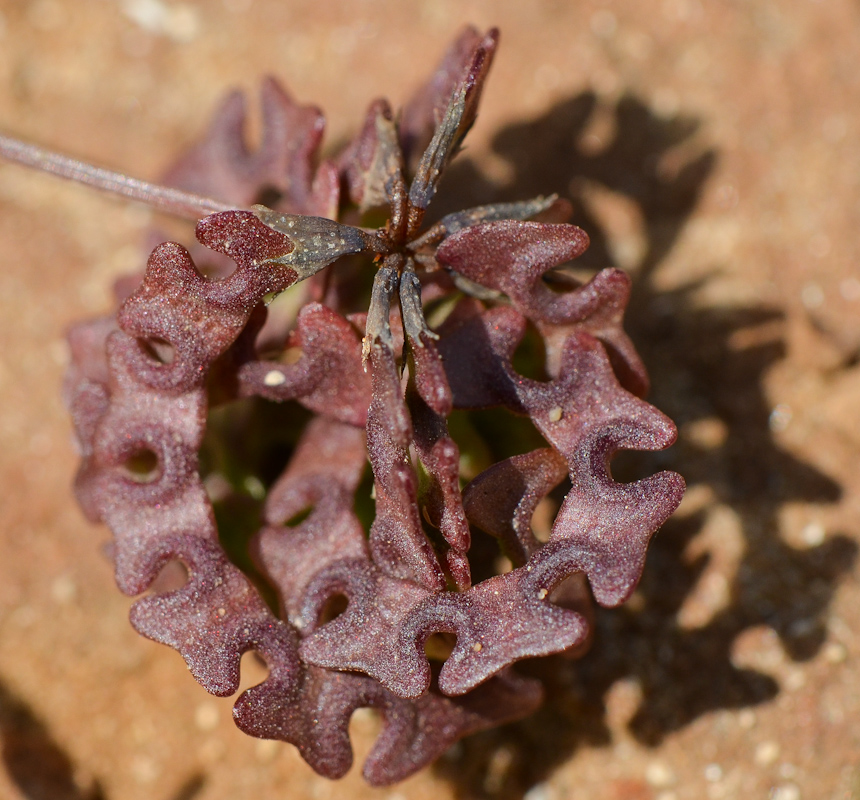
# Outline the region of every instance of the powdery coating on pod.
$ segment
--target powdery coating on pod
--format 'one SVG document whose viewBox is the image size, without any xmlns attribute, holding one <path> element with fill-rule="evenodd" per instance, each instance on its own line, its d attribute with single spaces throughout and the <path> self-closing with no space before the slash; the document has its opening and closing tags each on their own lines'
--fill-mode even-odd
<svg viewBox="0 0 860 800">
<path fill-rule="evenodd" d="M 536 324 L 547 344 L 547 366 L 550 374 L 558 374 L 560 353 L 569 334 L 575 331 L 587 331 L 603 342 L 617 371 L 622 384 L 640 396 L 648 392 L 648 379 L 644 366 L 623 329 L 623 314 L 629 300 L 630 280 L 621 270 L 605 269 L 584 286 L 562 294 L 552 290 L 540 280 L 547 271 L 583 253 L 590 243 L 585 231 L 570 225 L 555 225 L 507 220 L 487 223 L 455 233 L 440 246 L 437 255 L 438 261 L 479 284 L 501 291 L 509 297 L 516 308 Z"/>
<path fill-rule="evenodd" d="M 224 102 L 204 139 L 178 160 L 166 175 L 175 187 L 237 206 L 199 220 L 197 250 L 166 242 L 154 249 L 139 287 L 127 292 L 115 318 L 79 324 L 69 333 L 73 358 L 65 389 L 82 455 L 75 491 L 88 516 L 111 527 L 117 583 L 129 595 L 143 594 L 169 562 L 181 561 L 189 575 L 183 587 L 137 600 L 130 613 L 136 630 L 181 652 L 197 681 L 217 696 L 237 691 L 241 653 L 254 649 L 270 668 L 267 680 L 241 694 L 233 710 L 237 725 L 251 735 L 291 742 L 319 774 L 340 778 L 353 763 L 347 728 L 352 711 L 365 705 L 380 711 L 385 725 L 363 769 L 374 786 L 397 782 L 432 761 L 460 736 L 530 714 L 541 702 L 542 687 L 512 671 L 518 660 L 562 652 L 580 654 L 590 637 L 591 616 L 583 581 L 602 605 L 623 603 L 639 580 L 649 539 L 680 503 L 684 481 L 669 471 L 626 485 L 612 480 L 608 461 L 618 449 L 659 450 L 675 441 L 673 423 L 643 400 L 648 377 L 621 325 L 630 281 L 613 269 L 561 295 L 544 285 L 545 274 L 585 251 L 589 237 L 563 220 L 567 204 L 552 197 L 466 209 L 421 229 L 426 209 L 472 122 L 499 36 L 469 28 L 454 43 L 437 71 L 398 118 L 383 99 L 373 102 L 358 137 L 331 161 L 317 161 L 324 122 L 319 110 L 297 105 L 272 78 L 262 84 L 262 144 L 252 152 L 244 141 L 245 103 L 236 92 Z M 467 484 L 460 465 L 474 455 L 468 438 L 460 441 L 451 414 L 494 407 L 528 418 L 547 445 L 488 465 Z M 215 406 L 235 427 L 267 405 L 292 404 L 260 441 L 284 440 L 275 475 L 241 458 L 263 447 L 249 433 L 235 453 L 206 429 Z M 228 558 L 217 485 L 237 495 L 229 474 L 248 475 L 262 491 L 258 530 L 245 535 L 245 572 Z M 513 367 L 513 356 L 530 323 L 545 343 L 547 381 L 526 378 Z M 536 506 L 570 479 L 546 544 L 530 530 Z M 497 575 L 472 552 L 478 529 L 495 538 L 514 568 Z M 374 231 L 333 220 L 348 202 L 353 222 L 361 211 L 388 209 L 386 226 Z M 274 325 L 267 317 L 266 301 L 289 289 L 295 313 Z M 431 301 L 446 310 L 434 331 L 423 312 Z M 211 448 L 227 452 L 223 475 L 209 464 Z M 450 652 L 434 651 L 433 640 L 452 636 Z M 273 207 L 253 205 L 265 196 Z"/>
</svg>

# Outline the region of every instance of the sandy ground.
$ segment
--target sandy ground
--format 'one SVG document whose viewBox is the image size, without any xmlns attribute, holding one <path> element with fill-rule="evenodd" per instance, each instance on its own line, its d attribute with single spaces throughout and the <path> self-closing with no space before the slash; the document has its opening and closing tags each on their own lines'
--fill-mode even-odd
<svg viewBox="0 0 860 800">
<path fill-rule="evenodd" d="M 860 798 L 860 629 L 858 571 L 860 500 L 860 6 L 857 0 L 629 0 L 606 2 L 443 0 L 220 0 L 168 3 L 161 0 L 0 0 L 0 129 L 142 177 L 152 177 L 199 131 L 219 96 L 234 84 L 252 90 L 260 74 L 277 73 L 299 98 L 328 111 L 330 144 L 354 130 L 369 99 L 383 93 L 398 104 L 430 68 L 452 35 L 466 22 L 502 27 L 502 44 L 469 149 L 447 180 L 445 202 L 464 204 L 558 191 L 576 200 L 577 220 L 594 236 L 586 266 L 620 265 L 636 276 L 629 327 L 653 375 L 652 400 L 679 422 L 680 443 L 661 457 L 628 465 L 643 473 L 668 464 L 685 475 L 691 487 L 678 515 L 655 539 L 642 585 L 627 608 L 599 614 L 596 646 L 583 661 L 541 667 L 551 691 L 548 706 L 531 720 L 467 740 L 432 768 L 389 790 L 364 787 L 357 768 L 338 784 L 316 777 L 289 746 L 251 740 L 232 727 L 229 701 L 211 698 L 193 682 L 176 653 L 135 636 L 101 548 L 108 534 L 85 523 L 69 493 L 76 459 L 60 394 L 66 324 L 108 309 L 111 280 L 143 263 L 138 243 L 152 216 L 146 211 L 13 166 L 0 165 L 0 786 L 2 798 L 165 800 L 501 798 L 505 800 L 700 800 L 706 798 L 845 800 Z M 378 723 L 360 712 L 352 724 L 358 757 L 367 752 Z M 243 686 L 260 680 L 259 670 L 248 661 Z"/>
</svg>

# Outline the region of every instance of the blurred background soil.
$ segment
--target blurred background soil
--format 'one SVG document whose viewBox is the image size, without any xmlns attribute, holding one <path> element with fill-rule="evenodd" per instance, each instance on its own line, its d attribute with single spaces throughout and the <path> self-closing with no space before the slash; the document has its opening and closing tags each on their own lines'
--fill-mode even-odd
<svg viewBox="0 0 860 800">
<path fill-rule="evenodd" d="M 376 95 L 400 103 L 431 69 L 453 35 L 467 22 L 502 27 L 502 43 L 469 146 L 444 182 L 443 209 L 555 191 L 574 199 L 577 220 L 593 237 L 584 267 L 621 266 L 634 274 L 634 297 L 627 324 L 653 376 L 652 401 L 678 421 L 681 440 L 667 453 L 623 463 L 632 476 L 668 466 L 684 474 L 691 488 L 679 512 L 655 539 L 641 586 L 626 608 L 599 613 L 596 645 L 584 660 L 534 665 L 549 686 L 549 703 L 536 717 L 459 744 L 436 766 L 389 790 L 367 789 L 356 767 L 338 784 L 316 777 L 290 746 L 247 739 L 232 726 L 229 701 L 211 698 L 195 684 L 176 653 L 135 636 L 102 549 L 108 533 L 85 523 L 69 492 L 77 460 L 59 390 L 67 355 L 62 333 L 71 321 L 108 310 L 113 279 L 144 264 L 140 242 L 153 217 L 147 210 L 5 164 L 0 169 L 0 797 L 31 800 L 248 800 L 259 798 L 499 798 L 503 800 L 693 800 L 740 797 L 779 800 L 857 800 L 860 796 L 860 264 L 860 4 L 855 0 L 628 0 L 613 2 L 545 0 L 334 0 L 0 0 L 0 129 L 142 178 L 152 178 L 201 130 L 223 91 L 236 85 L 254 93 L 261 74 L 277 74 L 300 101 L 317 103 L 328 113 L 328 145 L 344 141 Z M 359 764 L 379 726 L 373 716 L 360 711 L 351 724 Z M 243 688 L 261 679 L 260 668 L 245 658 Z"/>
</svg>

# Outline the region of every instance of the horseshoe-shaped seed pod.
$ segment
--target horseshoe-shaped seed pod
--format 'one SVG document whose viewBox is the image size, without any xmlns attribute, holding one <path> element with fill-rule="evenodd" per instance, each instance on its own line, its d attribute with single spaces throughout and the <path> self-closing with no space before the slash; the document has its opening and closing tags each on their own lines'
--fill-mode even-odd
<svg viewBox="0 0 860 800">
<path fill-rule="evenodd" d="M 270 668 L 267 680 L 241 694 L 233 709 L 237 725 L 248 734 L 291 742 L 319 774 L 340 778 L 353 761 L 347 728 L 351 712 L 364 705 L 380 710 L 386 723 L 363 771 L 375 786 L 400 780 L 434 759 L 461 736 L 529 714 L 541 701 L 541 686 L 510 670 L 521 659 L 580 649 L 590 636 L 590 613 L 582 591 L 566 606 L 553 594 L 571 578 L 588 581 L 597 603 L 614 606 L 629 597 L 640 576 L 649 539 L 681 502 L 683 479 L 666 471 L 629 485 L 614 482 L 606 464 L 616 450 L 662 450 L 676 437 L 673 423 L 642 399 L 648 377 L 621 325 L 630 281 L 614 269 L 562 294 L 549 290 L 543 276 L 588 247 L 586 232 L 558 221 L 566 205 L 555 196 L 465 209 L 422 229 L 427 206 L 472 124 L 499 36 L 468 28 L 399 119 L 384 100 L 373 102 L 358 137 L 331 161 L 319 160 L 322 114 L 298 104 L 271 78 L 262 84 L 263 144 L 252 154 L 242 138 L 244 99 L 234 94 L 222 106 L 205 136 L 166 171 L 169 187 L 137 181 L 0 136 L 0 154 L 198 220 L 196 251 L 168 242 L 153 250 L 139 286 L 124 299 L 112 323 L 100 320 L 75 327 L 67 395 L 83 457 L 75 489 L 89 517 L 102 520 L 113 530 L 116 580 L 124 593 L 142 595 L 167 563 L 180 560 L 189 575 L 183 588 L 144 596 L 133 605 L 131 621 L 139 633 L 177 649 L 198 681 L 216 696 L 237 691 L 241 654 L 255 649 Z M 491 459 L 492 447 L 462 420 L 496 406 L 528 421 L 534 445 L 513 456 Z M 262 524 L 235 562 L 216 523 L 238 496 L 254 505 Z M 545 382 L 526 377 L 514 368 L 514 353 L 529 329 L 546 350 Z M 532 534 L 531 514 L 565 477 L 571 480 L 546 543 Z M 360 214 L 387 207 L 388 220 L 377 229 L 359 227 Z M 267 315 L 267 302 L 289 292 L 291 316 Z M 500 548 L 473 547 L 477 532 Z M 272 207 L 251 204 L 274 189 Z M 348 225 L 331 218 L 351 204 Z M 288 409 L 263 420 L 275 404 Z M 503 553 L 513 568 L 498 568 Z"/>
</svg>

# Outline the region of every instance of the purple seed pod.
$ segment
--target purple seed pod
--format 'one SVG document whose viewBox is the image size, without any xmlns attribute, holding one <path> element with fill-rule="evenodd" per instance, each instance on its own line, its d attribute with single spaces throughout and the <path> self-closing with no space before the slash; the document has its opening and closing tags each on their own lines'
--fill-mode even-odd
<svg viewBox="0 0 860 800">
<path fill-rule="evenodd" d="M 385 726 L 363 769 L 374 786 L 399 781 L 432 761 L 461 736 L 530 714 L 541 703 L 542 687 L 513 668 L 519 660 L 563 652 L 581 654 L 591 634 L 590 600 L 612 607 L 628 599 L 641 575 L 649 539 L 678 506 L 685 487 L 681 476 L 666 471 L 626 485 L 613 480 L 608 463 L 619 450 L 661 450 L 674 443 L 675 425 L 646 401 L 648 375 L 622 325 L 631 281 L 615 268 L 559 292 L 544 277 L 586 251 L 588 234 L 563 221 L 566 204 L 554 196 L 468 209 L 424 225 L 440 179 L 476 118 L 478 102 L 498 44 L 498 32 L 468 29 L 453 43 L 435 73 L 398 116 L 384 100 L 373 101 L 357 137 L 330 161 L 318 158 L 325 120 L 316 108 L 298 105 L 272 77 L 262 83 L 262 140 L 253 152 L 244 141 L 245 99 L 237 92 L 225 99 L 204 137 L 166 171 L 162 186 L 148 185 L 0 139 L 0 153 L 200 219 L 193 251 L 171 242 L 154 248 L 141 280 L 112 317 L 79 324 L 68 335 L 73 355 L 65 390 L 82 456 L 75 492 L 88 517 L 111 528 L 117 584 L 127 595 L 143 595 L 170 561 L 185 565 L 186 583 L 170 591 L 157 588 L 134 604 L 130 621 L 141 634 L 177 649 L 202 687 L 219 696 L 237 691 L 241 654 L 255 650 L 270 669 L 267 680 L 241 694 L 234 707 L 235 724 L 250 735 L 291 742 L 319 774 L 337 779 L 352 765 L 347 726 L 353 710 L 367 705 L 381 712 Z M 493 462 L 463 429 L 492 407 L 525 420 L 542 446 Z M 543 343 L 545 381 L 518 373 L 514 354 L 529 329 Z M 558 504 L 549 539 L 541 542 L 531 529 L 531 514 L 545 501 Z M 283 293 L 289 312 L 269 315 L 267 306 Z M 499 546 L 493 559 L 473 544 L 476 536 Z"/>
</svg>

